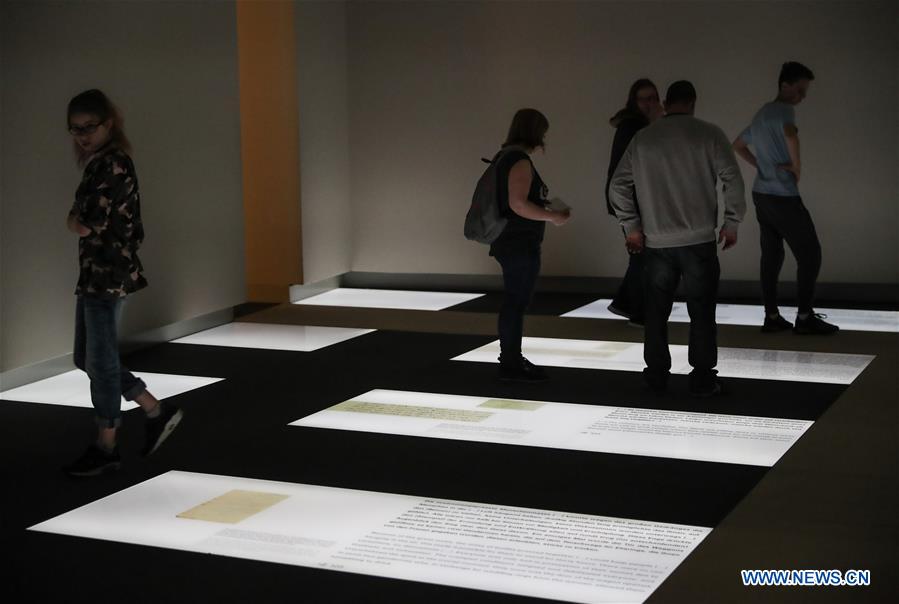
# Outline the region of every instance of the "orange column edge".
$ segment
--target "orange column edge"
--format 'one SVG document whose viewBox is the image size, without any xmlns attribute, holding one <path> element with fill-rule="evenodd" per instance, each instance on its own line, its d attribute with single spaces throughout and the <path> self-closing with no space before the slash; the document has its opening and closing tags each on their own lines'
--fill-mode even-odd
<svg viewBox="0 0 899 604">
<path fill-rule="evenodd" d="M 279 1 L 238 0 L 236 4 L 238 48 L 246 276 L 248 301 L 289 302 L 289 285 L 303 282 L 296 43 L 293 2 Z"/>
</svg>

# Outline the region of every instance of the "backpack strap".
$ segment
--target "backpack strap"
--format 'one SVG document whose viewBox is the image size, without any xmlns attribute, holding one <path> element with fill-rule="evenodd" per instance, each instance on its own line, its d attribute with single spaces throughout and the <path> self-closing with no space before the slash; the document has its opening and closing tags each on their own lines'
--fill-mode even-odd
<svg viewBox="0 0 899 604">
<path fill-rule="evenodd" d="M 528 153 L 525 148 L 519 145 L 510 145 L 500 149 L 494 156 L 493 159 L 489 159 L 482 157 L 481 161 L 488 164 L 492 164 L 497 162 L 504 156 L 510 152 L 515 151 L 520 151 L 526 154 Z"/>
</svg>

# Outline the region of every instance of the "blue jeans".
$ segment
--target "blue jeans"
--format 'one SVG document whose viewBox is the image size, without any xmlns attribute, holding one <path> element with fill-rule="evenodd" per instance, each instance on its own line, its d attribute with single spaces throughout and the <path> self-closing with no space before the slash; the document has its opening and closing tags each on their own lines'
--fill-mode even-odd
<svg viewBox="0 0 899 604">
<path fill-rule="evenodd" d="M 716 307 L 720 270 L 715 241 L 690 246 L 669 248 L 646 248 L 642 254 L 646 254 L 644 275 L 645 306 L 644 357 L 647 367 L 644 372 L 648 381 L 658 383 L 666 381 L 671 367 L 671 359 L 668 344 L 667 322 L 671 312 L 676 289 L 682 276 L 690 321 L 689 346 L 689 362 L 692 367 L 691 382 L 698 385 L 709 382 L 714 378 L 717 361 L 716 318 Z"/>
<path fill-rule="evenodd" d="M 495 256 L 502 268 L 505 292 L 504 302 L 498 317 L 498 329 L 501 348 L 500 362 L 514 364 L 518 362 L 521 356 L 521 343 L 523 335 L 523 325 L 525 312 L 532 298 L 541 264 L 540 248 L 533 250 L 524 250 L 499 254 Z"/>
<path fill-rule="evenodd" d="M 78 296 L 76 307 L 75 336 L 73 355 L 75 366 L 86 372 L 90 379 L 91 400 L 96 412 L 98 424 L 106 428 L 118 427 L 121 423 L 121 396 L 132 401 L 146 390 L 146 384 L 127 370 L 120 362 L 118 347 L 117 327 L 124 305 L 124 298 L 110 299 Z"/>
</svg>

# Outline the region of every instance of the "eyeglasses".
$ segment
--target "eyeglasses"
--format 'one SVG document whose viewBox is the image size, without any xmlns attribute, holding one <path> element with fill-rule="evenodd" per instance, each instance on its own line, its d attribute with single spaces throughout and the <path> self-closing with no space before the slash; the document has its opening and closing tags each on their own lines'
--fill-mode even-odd
<svg viewBox="0 0 899 604">
<path fill-rule="evenodd" d="M 91 123 L 81 126 L 70 126 L 68 130 L 70 134 L 77 136 L 80 135 L 86 135 L 93 134 L 97 130 L 101 123 Z"/>
</svg>

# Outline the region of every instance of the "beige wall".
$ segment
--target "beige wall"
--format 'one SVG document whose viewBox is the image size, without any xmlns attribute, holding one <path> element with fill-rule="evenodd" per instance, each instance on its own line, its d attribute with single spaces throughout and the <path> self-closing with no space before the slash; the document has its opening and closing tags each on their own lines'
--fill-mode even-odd
<svg viewBox="0 0 899 604">
<path fill-rule="evenodd" d="M 823 282 L 896 282 L 899 251 L 897 244 L 899 185 L 897 178 L 897 6 L 895 2 L 738 2 L 451 2 L 419 2 L 352 2 L 348 3 L 349 98 L 353 233 L 352 270 L 363 271 L 456 273 L 489 273 L 497 270 L 484 247 L 461 238 L 463 217 L 483 165 L 478 159 L 496 150 L 517 107 L 537 106 L 549 116 L 548 152 L 534 161 L 552 191 L 574 206 L 574 220 L 561 230 L 549 226 L 544 252 L 544 275 L 620 276 L 626 263 L 619 231 L 605 211 L 602 192 L 613 133 L 606 119 L 623 104 L 629 84 L 639 76 L 652 77 L 663 90 L 673 79 L 691 79 L 699 91 L 698 116 L 718 124 L 734 137 L 761 104 L 774 97 L 779 66 L 785 60 L 800 60 L 818 75 L 807 101 L 797 109 L 803 147 L 803 196 L 814 217 L 824 248 Z M 738 247 L 722 256 L 724 279 L 756 279 L 759 234 L 753 209 L 749 210 Z M 792 279 L 795 266 L 789 258 L 783 274 Z"/>
<path fill-rule="evenodd" d="M 299 2 L 295 5 L 298 79 L 302 215 L 303 269 L 305 283 L 310 283 L 349 271 L 352 246 L 351 235 L 352 216 L 350 209 L 347 66 L 346 4 L 342 2 Z"/>
<path fill-rule="evenodd" d="M 150 287 L 130 299 L 124 326 L 126 332 L 142 331 L 225 308 L 244 301 L 244 287 L 237 65 L 234 5 L 229 2 L 3 2 L 0 6 L 2 34 L 2 92 L 0 114 L 0 230 L 0 371 L 70 353 L 77 272 L 77 243 L 63 223 L 81 175 L 74 164 L 65 127 L 65 105 L 74 94 L 91 87 L 102 88 L 123 108 L 141 188 L 146 240 L 141 252 Z"/>
</svg>

